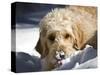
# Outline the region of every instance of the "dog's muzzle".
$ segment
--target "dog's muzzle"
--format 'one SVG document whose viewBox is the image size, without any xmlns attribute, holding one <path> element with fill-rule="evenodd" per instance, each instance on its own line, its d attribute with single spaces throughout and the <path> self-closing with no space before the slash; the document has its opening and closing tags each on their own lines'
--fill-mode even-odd
<svg viewBox="0 0 100 75">
<path fill-rule="evenodd" d="M 58 61 L 65 59 L 65 53 L 62 51 L 56 51 L 56 56 L 55 56 Z"/>
<path fill-rule="evenodd" d="M 62 62 L 61 62 L 64 58 L 65 60 L 65 53 L 62 51 L 56 51 L 56 56 L 55 57 L 57 61 L 56 67 L 57 66 L 63 65 L 62 64 Z"/>
</svg>

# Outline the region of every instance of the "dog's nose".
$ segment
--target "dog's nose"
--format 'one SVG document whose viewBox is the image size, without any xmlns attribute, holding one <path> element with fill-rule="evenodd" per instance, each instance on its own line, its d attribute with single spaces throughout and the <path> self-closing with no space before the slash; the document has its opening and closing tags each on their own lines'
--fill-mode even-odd
<svg viewBox="0 0 100 75">
<path fill-rule="evenodd" d="M 63 51 L 60 52 L 60 57 L 61 59 L 65 59 L 65 55 Z"/>
<path fill-rule="evenodd" d="M 57 60 L 61 60 L 65 59 L 65 53 L 62 51 L 58 52 L 57 50 L 56 54 L 56 58 Z"/>
</svg>

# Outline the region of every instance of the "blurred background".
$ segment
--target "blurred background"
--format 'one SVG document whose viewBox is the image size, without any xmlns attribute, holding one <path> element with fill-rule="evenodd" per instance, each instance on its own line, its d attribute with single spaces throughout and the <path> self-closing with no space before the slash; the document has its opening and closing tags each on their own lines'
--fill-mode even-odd
<svg viewBox="0 0 100 75">
<path fill-rule="evenodd" d="M 40 20 L 49 12 L 53 9 L 56 8 L 62 8 L 66 6 L 62 5 L 58 5 L 50 4 L 46 4 L 32 3 L 26 3 L 16 2 L 15 8 L 16 10 L 15 11 L 16 15 L 15 13 L 16 23 L 16 28 L 31 28 L 35 26 L 36 27 L 37 27 Z M 15 25 L 13 25 L 12 28 L 13 29 Z"/>
</svg>

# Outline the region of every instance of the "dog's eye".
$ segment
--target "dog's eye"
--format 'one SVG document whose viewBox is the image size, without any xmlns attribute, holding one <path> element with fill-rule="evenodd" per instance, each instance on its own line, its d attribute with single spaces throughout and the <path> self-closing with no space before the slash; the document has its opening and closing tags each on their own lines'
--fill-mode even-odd
<svg viewBox="0 0 100 75">
<path fill-rule="evenodd" d="M 53 35 L 51 35 L 47 38 L 51 41 L 54 41 L 55 40 L 55 36 Z"/>
<path fill-rule="evenodd" d="M 70 36 L 71 35 L 67 34 L 66 33 L 65 38 L 69 38 Z"/>
</svg>

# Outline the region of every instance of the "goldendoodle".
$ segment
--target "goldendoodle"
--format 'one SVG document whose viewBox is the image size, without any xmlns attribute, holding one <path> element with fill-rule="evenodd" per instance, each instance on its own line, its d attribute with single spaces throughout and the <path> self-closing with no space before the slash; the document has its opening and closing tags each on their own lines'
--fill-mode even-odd
<svg viewBox="0 0 100 75">
<path fill-rule="evenodd" d="M 66 58 L 71 56 L 74 52 L 78 50 L 82 50 L 85 46 L 87 44 L 91 45 L 95 48 L 97 48 L 97 9 L 96 7 L 78 6 L 68 6 L 70 7 L 60 8 L 56 8 L 50 12 L 46 14 L 42 20 L 40 22 L 40 35 L 39 40 L 36 46 L 36 50 L 41 54 L 42 62 L 42 70 L 51 70 L 55 68 L 58 62 L 59 61 Z"/>
</svg>

